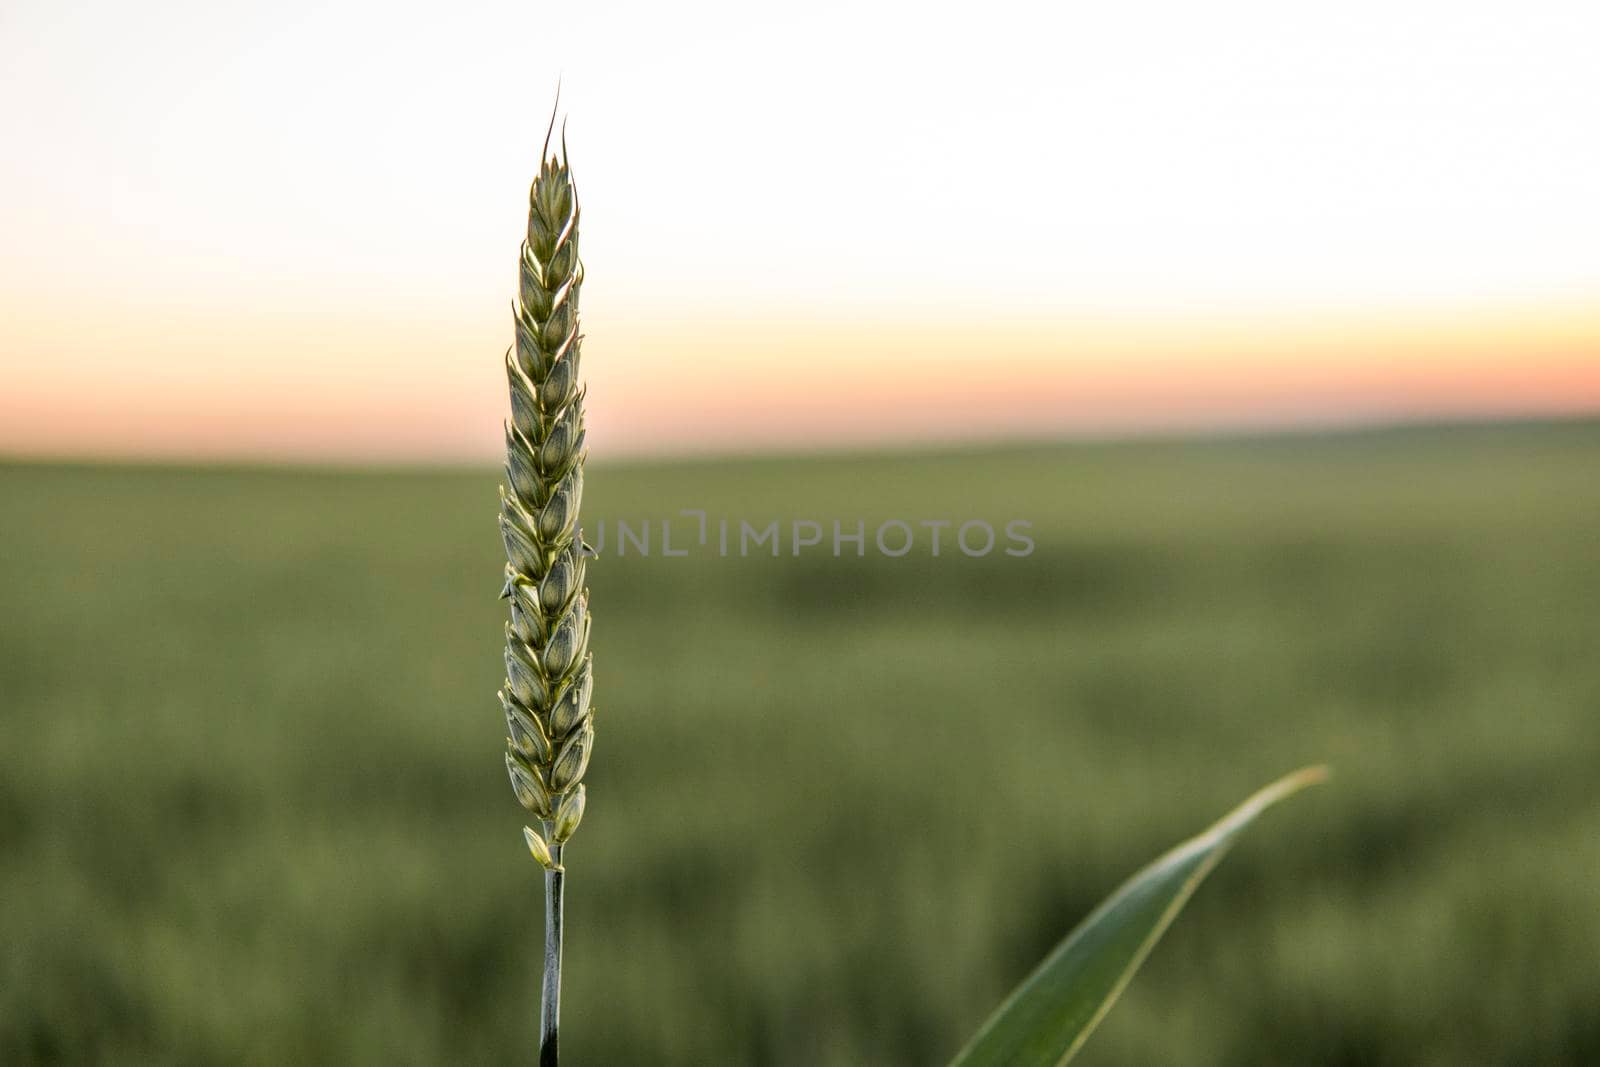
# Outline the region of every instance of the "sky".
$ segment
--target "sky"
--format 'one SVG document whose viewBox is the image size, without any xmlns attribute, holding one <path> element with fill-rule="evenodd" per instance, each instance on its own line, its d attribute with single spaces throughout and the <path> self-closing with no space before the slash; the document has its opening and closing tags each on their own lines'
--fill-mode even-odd
<svg viewBox="0 0 1600 1067">
<path fill-rule="evenodd" d="M 585 351 L 592 452 L 601 455 L 1600 411 L 1600 142 L 1592 135 L 1600 7 L 1589 3 L 1396 0 L 1316 5 L 1275 2 L 838 5 L 192 2 L 10 0 L 0 14 L 0 453 L 343 460 L 479 459 L 495 454 L 506 403 L 501 376 L 527 192 L 558 82 L 583 212 Z"/>
</svg>

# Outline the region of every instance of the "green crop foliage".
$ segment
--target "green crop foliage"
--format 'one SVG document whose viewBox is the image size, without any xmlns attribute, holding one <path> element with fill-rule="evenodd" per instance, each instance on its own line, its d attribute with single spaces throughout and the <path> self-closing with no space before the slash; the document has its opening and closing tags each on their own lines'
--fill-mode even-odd
<svg viewBox="0 0 1600 1067">
<path fill-rule="evenodd" d="M 1326 760 L 1336 780 L 1254 824 L 1187 906 L 1072 1067 L 1588 1065 L 1600 1061 L 1600 793 L 1598 551 L 1600 422 L 1570 422 L 1290 437 L 633 464 L 590 459 L 583 525 L 675 515 L 684 506 L 733 517 L 1032 519 L 1031 557 L 643 557 L 608 544 L 592 571 L 604 727 L 572 869 L 561 1045 L 571 1064 L 924 1065 L 949 1061 L 1012 989 L 1113 886 L 1285 769 Z M 538 986 L 538 867 L 520 849 L 525 813 L 508 799 L 494 698 L 505 616 L 493 469 L 365 472 L 8 465 L 0 475 L 0 1063 L 526 1063 Z"/>
</svg>

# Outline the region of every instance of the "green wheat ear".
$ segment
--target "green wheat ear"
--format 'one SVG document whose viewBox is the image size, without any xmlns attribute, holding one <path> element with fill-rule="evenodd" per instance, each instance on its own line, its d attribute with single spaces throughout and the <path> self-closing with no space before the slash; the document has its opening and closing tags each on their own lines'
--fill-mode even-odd
<svg viewBox="0 0 1600 1067">
<path fill-rule="evenodd" d="M 499 523 L 508 559 L 503 596 L 511 601 L 505 657 L 506 683 L 500 694 L 508 729 L 507 765 L 515 795 L 524 808 L 543 820 L 543 834 L 528 830 L 531 852 L 549 869 L 560 867 L 560 847 L 576 829 L 585 806 L 583 779 L 593 742 L 592 664 L 588 649 L 590 621 L 584 578 L 589 548 L 583 543 L 579 521 L 585 452 L 584 393 L 579 381 L 580 345 L 578 305 L 583 273 L 578 254 L 578 202 L 564 147 L 559 154 L 546 154 L 531 191 L 527 236 L 521 251 L 519 296 L 515 308 L 516 344 L 505 354 L 512 418 L 505 430 L 507 487 L 502 485 Z"/>
<path fill-rule="evenodd" d="M 564 846 L 581 822 L 586 801 L 584 777 L 594 740 L 588 598 L 583 579 L 591 551 L 583 541 L 579 520 L 585 454 L 584 391 L 580 384 L 579 296 L 584 273 L 578 255 L 579 207 L 564 143 L 552 154 L 547 133 L 538 174 L 531 188 L 527 233 L 520 255 L 519 292 L 514 310 L 516 343 L 505 356 L 512 417 L 506 429 L 506 486 L 501 487 L 499 525 L 508 559 L 502 597 L 511 600 L 505 652 L 506 681 L 500 692 L 508 734 L 505 760 L 515 797 L 541 821 L 541 829 L 524 828 L 528 849 L 545 869 L 546 927 L 544 986 L 541 1004 L 541 1064 L 555 1064 L 559 1004 Z"/>
</svg>

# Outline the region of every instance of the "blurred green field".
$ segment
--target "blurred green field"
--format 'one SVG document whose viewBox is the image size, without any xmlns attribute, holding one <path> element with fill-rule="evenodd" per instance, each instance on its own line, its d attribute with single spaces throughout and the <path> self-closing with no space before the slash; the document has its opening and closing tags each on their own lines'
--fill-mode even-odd
<svg viewBox="0 0 1600 1067">
<path fill-rule="evenodd" d="M 591 568 L 599 734 L 585 826 L 570 849 L 565 1053 L 579 1064 L 936 1064 L 946 1058 L 1041 955 L 1119 879 L 1283 770 L 1326 759 L 1337 779 L 1266 818 L 1210 880 L 1078 1062 L 1090 1065 L 1597 1064 L 1600 1046 L 1600 422 L 1578 422 L 920 454 L 595 466 L 585 514 L 638 521 L 692 508 L 742 518 L 1033 520 L 1032 556 L 864 558 L 607 555 Z M 0 1063 L 427 1064 L 531 1062 L 541 887 L 501 765 L 499 549 L 493 471 L 387 473 L 0 465 Z"/>
</svg>

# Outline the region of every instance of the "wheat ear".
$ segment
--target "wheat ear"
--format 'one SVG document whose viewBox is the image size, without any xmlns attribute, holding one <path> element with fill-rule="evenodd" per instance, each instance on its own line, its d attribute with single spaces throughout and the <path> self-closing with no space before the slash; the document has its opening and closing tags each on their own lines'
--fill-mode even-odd
<svg viewBox="0 0 1600 1067">
<path fill-rule="evenodd" d="M 583 272 L 578 253 L 579 207 L 564 143 L 552 154 L 547 133 L 539 172 L 531 187 L 527 234 L 521 250 L 514 346 L 505 355 L 512 418 L 506 429 L 506 486 L 502 486 L 499 524 L 508 559 L 503 597 L 511 601 L 505 653 L 506 681 L 500 693 L 508 731 L 506 764 L 517 800 L 540 820 L 541 829 L 524 828 L 527 847 L 545 869 L 546 938 L 540 1016 L 540 1065 L 557 1064 L 564 885 L 563 848 L 581 821 L 585 806 L 585 775 L 594 739 L 588 600 L 584 579 L 589 549 L 583 541 L 579 520 L 585 454 L 584 391 L 579 382 L 580 343 L 578 305 Z"/>
</svg>

